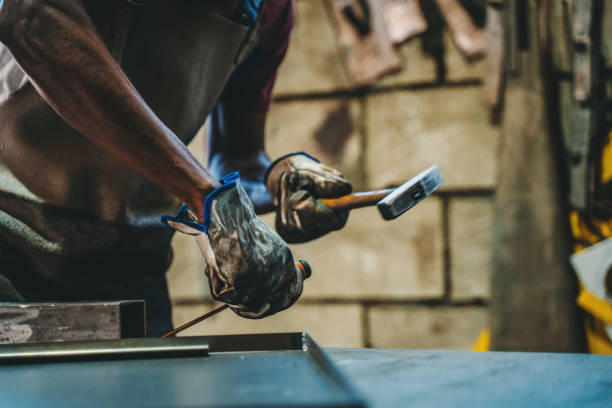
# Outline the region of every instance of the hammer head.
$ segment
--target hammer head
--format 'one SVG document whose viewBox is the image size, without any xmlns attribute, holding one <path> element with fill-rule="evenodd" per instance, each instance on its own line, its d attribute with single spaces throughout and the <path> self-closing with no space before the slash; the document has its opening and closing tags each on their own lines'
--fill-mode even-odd
<svg viewBox="0 0 612 408">
<path fill-rule="evenodd" d="M 444 179 L 441 173 L 438 165 L 434 165 L 410 180 L 403 184 L 378 202 L 377 206 L 384 219 L 389 220 L 395 219 L 421 201 L 435 191 L 438 187 L 444 183 Z"/>
</svg>

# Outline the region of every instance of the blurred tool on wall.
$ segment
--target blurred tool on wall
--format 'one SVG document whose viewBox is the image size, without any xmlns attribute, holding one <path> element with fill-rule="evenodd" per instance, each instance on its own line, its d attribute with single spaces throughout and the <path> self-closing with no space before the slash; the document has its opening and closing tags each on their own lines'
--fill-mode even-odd
<svg viewBox="0 0 612 408">
<path fill-rule="evenodd" d="M 573 5 L 566 23 L 571 35 L 571 43 L 567 46 L 571 50 L 573 74 L 571 128 L 568 136 L 570 223 L 574 240 L 572 262 L 580 283 L 580 294 L 577 304 L 586 311 L 585 326 L 589 350 L 594 353 L 612 354 L 612 332 L 609 325 L 612 321 L 612 299 L 606 289 L 606 276 L 610 274 L 612 259 L 611 241 L 612 231 L 612 144 L 610 123 L 606 122 L 609 108 L 605 85 L 605 60 L 602 47 L 603 13 L 604 2 L 600 0 L 564 1 L 566 11 Z"/>
<path fill-rule="evenodd" d="M 336 28 L 339 48 L 350 80 L 354 86 L 370 86 L 386 75 L 396 73 L 403 69 L 403 64 L 395 47 L 419 35 L 423 34 L 429 29 L 439 29 L 438 18 L 432 23 L 426 20 L 431 13 L 425 13 L 420 9 L 424 5 L 432 10 L 435 15 L 441 14 L 452 35 L 453 41 L 465 58 L 471 62 L 484 57 L 486 48 L 483 30 L 477 26 L 468 12 L 458 0 L 439 0 L 423 3 L 418 0 L 326 0 L 327 8 Z"/>
<path fill-rule="evenodd" d="M 497 349 L 550 350 L 555 347 L 567 351 L 582 351 L 580 319 L 571 304 L 577 296 L 577 288 L 566 261 L 572 250 L 578 252 L 612 236 L 612 145 L 606 118 L 608 106 L 605 83 L 607 74 L 602 53 L 603 2 L 599 0 L 532 2 L 488 0 L 486 29 L 488 51 L 484 81 L 484 99 L 490 109 L 493 122 L 500 124 L 504 146 L 496 204 L 496 214 L 491 347 Z M 612 352 L 612 344 L 605 325 L 611 308 L 610 299 L 601 298 L 607 271 L 599 249 L 593 248 L 572 257 L 581 290 L 577 305 L 589 313 L 585 318 L 587 345 L 591 352 Z M 596 286 L 585 280 L 587 276 L 597 276 L 600 281 Z M 570 93 L 562 92 L 569 83 Z M 550 322 L 542 328 L 541 321 Z M 527 309 L 531 318 L 525 318 Z"/>
</svg>

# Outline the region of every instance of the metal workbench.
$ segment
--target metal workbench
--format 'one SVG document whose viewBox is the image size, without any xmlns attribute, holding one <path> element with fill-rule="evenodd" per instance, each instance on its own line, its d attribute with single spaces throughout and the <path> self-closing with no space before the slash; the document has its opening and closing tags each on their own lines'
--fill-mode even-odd
<svg viewBox="0 0 612 408">
<path fill-rule="evenodd" d="M 507 353 L 495 352 L 481 353 L 462 351 L 433 351 L 366 349 L 327 349 L 337 367 L 346 374 L 372 407 L 582 407 L 612 407 L 612 356 L 577 354 L 524 353 Z"/>
<path fill-rule="evenodd" d="M 364 349 L 329 349 L 323 353 L 307 334 L 235 336 L 216 336 L 162 340 L 138 339 L 113 342 L 34 345 L 21 345 L 0 349 L 0 406 L 20 407 L 91 406 L 185 407 L 234 406 L 386 407 L 612 407 L 612 356 L 518 353 L 480 353 L 453 351 L 427 351 Z"/>
</svg>

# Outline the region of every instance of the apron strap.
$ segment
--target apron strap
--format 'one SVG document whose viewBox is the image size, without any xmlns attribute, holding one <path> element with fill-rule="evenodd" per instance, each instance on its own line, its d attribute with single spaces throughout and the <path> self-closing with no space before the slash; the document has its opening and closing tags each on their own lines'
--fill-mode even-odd
<svg viewBox="0 0 612 408">
<path fill-rule="evenodd" d="M 121 66 L 121 63 L 133 14 L 137 7 L 141 7 L 145 2 L 147 0 L 121 0 L 121 3 L 118 14 L 111 53 L 116 62 Z"/>
<path fill-rule="evenodd" d="M 241 4 L 242 10 L 242 18 L 245 19 L 245 23 L 252 23 L 235 57 L 235 64 L 238 65 L 242 62 L 248 53 L 252 50 L 251 46 L 255 40 L 255 37 L 258 36 L 258 32 L 262 17 L 264 13 L 264 10 L 267 0 L 242 0 Z M 258 13 L 254 16 L 253 16 L 254 12 Z M 255 19 L 250 21 L 248 21 L 249 19 Z"/>
</svg>

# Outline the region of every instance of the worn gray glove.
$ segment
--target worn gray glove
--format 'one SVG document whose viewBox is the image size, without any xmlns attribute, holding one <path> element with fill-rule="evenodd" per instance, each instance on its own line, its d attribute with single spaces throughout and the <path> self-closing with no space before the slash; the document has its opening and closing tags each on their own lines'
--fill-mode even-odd
<svg viewBox="0 0 612 408">
<path fill-rule="evenodd" d="M 227 303 L 235 313 L 243 317 L 255 319 L 264 317 L 286 309 L 296 302 L 301 294 L 303 286 L 302 273 L 294 263 L 291 251 L 278 234 L 256 216 L 253 206 L 246 193 L 240 184 L 238 173 L 233 173 L 220 181 L 224 184 L 207 196 L 204 206 L 204 224 L 199 224 L 196 218 L 185 205 L 175 217 L 165 216 L 161 220 L 181 232 L 196 236 L 196 240 L 206 261 L 205 273 L 208 278 L 212 296 L 217 300 Z"/>
<path fill-rule="evenodd" d="M 299 152 L 284 156 L 274 161 L 266 171 L 265 180 L 269 192 L 276 206 L 276 219 L 275 223 L 277 232 L 289 243 L 305 242 L 319 237 L 331 231 L 341 229 L 346 223 L 348 216 L 348 212 L 337 212 L 320 202 L 317 198 L 331 198 L 349 194 L 352 190 L 351 184 L 336 170 L 322 164 L 316 159 L 305 153 Z"/>
</svg>

